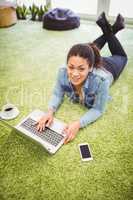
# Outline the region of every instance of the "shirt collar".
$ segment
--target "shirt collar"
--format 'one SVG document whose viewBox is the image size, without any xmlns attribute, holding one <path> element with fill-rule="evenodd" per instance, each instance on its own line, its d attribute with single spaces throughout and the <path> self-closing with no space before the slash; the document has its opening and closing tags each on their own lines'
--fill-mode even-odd
<svg viewBox="0 0 133 200">
<path fill-rule="evenodd" d="M 93 76 L 93 72 L 89 72 L 89 73 L 83 85 L 83 88 L 88 89 L 88 86 L 91 84 L 89 84 Z"/>
</svg>

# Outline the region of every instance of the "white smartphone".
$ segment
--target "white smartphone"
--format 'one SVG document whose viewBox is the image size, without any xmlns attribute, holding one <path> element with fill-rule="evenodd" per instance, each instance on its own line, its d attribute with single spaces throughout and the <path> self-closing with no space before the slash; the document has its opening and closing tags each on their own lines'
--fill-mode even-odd
<svg viewBox="0 0 133 200">
<path fill-rule="evenodd" d="M 81 143 L 83 144 L 79 144 L 79 148 L 80 154 L 82 160 L 85 161 L 93 160 L 92 154 L 90 150 L 89 144 L 87 143 Z"/>
</svg>

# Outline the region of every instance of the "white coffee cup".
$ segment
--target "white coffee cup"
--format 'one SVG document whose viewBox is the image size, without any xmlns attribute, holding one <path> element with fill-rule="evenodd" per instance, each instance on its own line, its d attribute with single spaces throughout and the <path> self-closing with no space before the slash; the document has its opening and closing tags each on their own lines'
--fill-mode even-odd
<svg viewBox="0 0 133 200">
<path fill-rule="evenodd" d="M 10 103 L 7 104 L 2 107 L 2 111 L 1 111 L 0 115 L 2 119 L 6 119 L 7 120 L 16 118 L 18 116 L 19 112 L 18 108 L 14 105 Z"/>
</svg>

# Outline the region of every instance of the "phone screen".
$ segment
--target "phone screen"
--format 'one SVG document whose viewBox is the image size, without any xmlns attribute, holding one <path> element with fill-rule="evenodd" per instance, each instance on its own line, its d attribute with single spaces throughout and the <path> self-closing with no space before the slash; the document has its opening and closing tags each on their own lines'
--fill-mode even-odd
<svg viewBox="0 0 133 200">
<path fill-rule="evenodd" d="M 81 153 L 83 159 L 87 158 L 91 158 L 91 154 L 89 148 L 90 147 L 86 144 L 87 145 L 80 145 L 80 149 Z"/>
</svg>

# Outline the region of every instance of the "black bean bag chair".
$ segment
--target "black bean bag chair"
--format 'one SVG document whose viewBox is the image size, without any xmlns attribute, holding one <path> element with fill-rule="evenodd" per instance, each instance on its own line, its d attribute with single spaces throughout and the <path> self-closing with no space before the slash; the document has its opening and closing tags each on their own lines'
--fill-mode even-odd
<svg viewBox="0 0 133 200">
<path fill-rule="evenodd" d="M 57 8 L 53 9 L 49 11 L 45 14 L 44 13 L 43 20 L 43 28 L 51 30 L 67 30 L 76 28 L 80 26 L 80 20 L 79 16 L 74 13 L 74 12 L 69 9 L 68 9 Z"/>
</svg>

